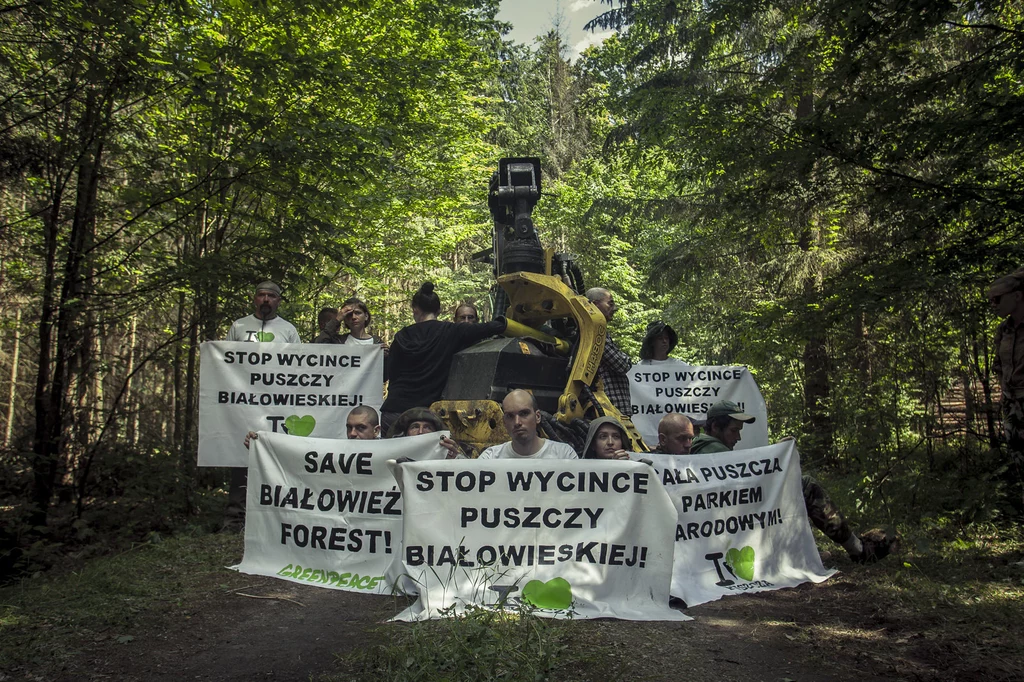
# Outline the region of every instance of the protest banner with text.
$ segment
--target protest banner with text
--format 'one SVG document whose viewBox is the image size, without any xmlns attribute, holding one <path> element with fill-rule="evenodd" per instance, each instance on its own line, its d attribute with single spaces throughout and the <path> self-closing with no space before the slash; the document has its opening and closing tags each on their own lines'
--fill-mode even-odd
<svg viewBox="0 0 1024 682">
<path fill-rule="evenodd" d="M 703 421 L 709 408 L 719 400 L 729 400 L 738 404 L 743 411 L 755 417 L 755 422 L 744 426 L 741 440 L 736 449 L 762 447 L 768 444 L 767 412 L 765 402 L 755 381 L 747 368 L 742 366 L 694 366 L 675 360 L 662 361 L 648 361 L 635 365 L 629 372 L 632 413 L 632 421 L 649 447 L 654 448 L 658 443 L 658 424 L 667 413 L 679 413 L 696 420 Z"/>
<path fill-rule="evenodd" d="M 346 417 L 354 406 L 365 404 L 378 409 L 383 401 L 383 353 L 378 345 L 342 344 L 277 344 L 216 341 L 201 344 L 199 423 L 199 466 L 245 467 L 249 458 L 242 442 L 247 432 L 265 430 L 293 435 L 326 438 L 344 438 Z"/>
<path fill-rule="evenodd" d="M 378 594 L 391 594 L 391 587 L 384 577 L 393 557 L 401 552 L 403 499 L 386 462 L 403 456 L 416 460 L 443 459 L 448 453 L 440 444 L 441 432 L 386 440 L 321 439 L 262 432 L 253 443 L 248 476 L 244 557 L 236 568 L 243 573 L 270 576 L 321 587 Z"/>
<path fill-rule="evenodd" d="M 468 604 L 489 608 L 516 608 L 524 605 L 539 616 L 587 618 L 606 617 L 636 620 L 690 620 L 668 606 L 676 512 L 653 468 L 641 463 L 582 460 L 454 460 L 393 465 L 405 504 L 403 552 L 391 571 L 400 570 L 418 592 L 419 600 L 395 619 L 412 621 L 440 617 L 449 607 L 460 613 Z"/>
<path fill-rule="evenodd" d="M 675 535 L 675 559 L 671 593 L 691 606 L 715 600 L 727 595 L 772 590 L 794 586 L 808 581 L 821 582 L 835 573 L 822 565 L 807 516 L 802 490 L 799 456 L 792 441 L 756 449 L 704 455 L 683 456 L 648 454 L 634 454 L 651 460 L 678 513 Z"/>
</svg>

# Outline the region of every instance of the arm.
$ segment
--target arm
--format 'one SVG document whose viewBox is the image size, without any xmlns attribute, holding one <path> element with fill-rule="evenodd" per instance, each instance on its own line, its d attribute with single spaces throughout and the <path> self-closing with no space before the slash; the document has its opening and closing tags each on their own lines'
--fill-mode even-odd
<svg viewBox="0 0 1024 682">
<path fill-rule="evenodd" d="M 460 349 L 465 348 L 482 340 L 504 333 L 506 326 L 506 321 L 504 317 L 498 317 L 489 322 L 477 324 L 459 324 L 455 325 L 456 332 L 458 336 Z"/>
<path fill-rule="evenodd" d="M 464 458 L 464 455 L 455 440 L 445 436 L 440 436 L 440 444 L 448 451 L 445 459 L 451 459 Z"/>
<path fill-rule="evenodd" d="M 621 350 L 610 337 L 606 337 L 605 346 L 602 358 L 601 365 L 606 369 L 621 374 L 627 373 L 631 368 L 633 364 L 628 354 Z"/>
</svg>

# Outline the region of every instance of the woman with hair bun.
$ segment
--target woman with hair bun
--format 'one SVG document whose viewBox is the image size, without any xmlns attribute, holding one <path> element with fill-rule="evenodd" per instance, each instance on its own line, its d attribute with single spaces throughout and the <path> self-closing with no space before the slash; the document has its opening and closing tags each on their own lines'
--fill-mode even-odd
<svg viewBox="0 0 1024 682">
<path fill-rule="evenodd" d="M 446 384 L 454 354 L 484 339 L 503 333 L 506 327 L 504 316 L 483 324 L 458 324 L 436 319 L 442 307 L 434 288 L 434 283 L 428 281 L 423 283 L 411 300 L 414 323 L 401 329 L 395 336 L 390 349 L 388 373 L 389 386 L 388 395 L 381 409 L 381 431 L 386 431 L 402 412 L 414 407 L 428 407 L 440 398 Z"/>
</svg>

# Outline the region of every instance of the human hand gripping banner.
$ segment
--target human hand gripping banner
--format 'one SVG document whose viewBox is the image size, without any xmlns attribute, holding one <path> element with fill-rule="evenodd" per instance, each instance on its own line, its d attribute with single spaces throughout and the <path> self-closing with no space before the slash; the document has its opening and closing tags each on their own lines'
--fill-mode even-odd
<svg viewBox="0 0 1024 682">
<path fill-rule="evenodd" d="M 344 438 L 346 418 L 352 407 L 363 404 L 379 409 L 383 401 L 383 354 L 380 346 L 357 344 L 280 344 L 216 341 L 201 344 L 199 424 L 199 466 L 246 467 L 249 454 L 244 447 L 243 440 L 248 431 L 267 431 L 324 438 Z"/>
<path fill-rule="evenodd" d="M 448 451 L 441 447 L 439 437 L 447 432 L 385 440 L 320 439 L 263 432 L 253 441 L 248 478 L 244 557 L 236 569 L 244 573 L 269 576 L 321 587 L 378 594 L 391 594 L 391 585 L 385 578 L 386 569 L 401 551 L 403 501 L 386 461 L 404 456 L 416 460 L 444 459 Z"/>
<path fill-rule="evenodd" d="M 807 581 L 822 582 L 835 573 L 822 565 L 807 516 L 802 490 L 799 457 L 793 441 L 755 449 L 714 454 L 685 456 L 649 454 L 633 455 L 651 460 L 678 513 L 675 535 L 675 555 L 671 594 L 684 600 L 689 607 L 715 600 L 727 595 L 792 587 Z"/>
<path fill-rule="evenodd" d="M 728 400 L 738 403 L 742 410 L 756 418 L 756 422 L 744 426 L 741 439 L 735 449 L 746 449 L 768 445 L 767 413 L 765 401 L 750 371 L 745 366 L 691 366 L 677 360 L 662 361 L 645 361 L 634 366 L 629 372 L 632 412 L 631 419 L 649 447 L 654 448 L 658 443 L 658 423 L 668 413 L 680 413 L 696 420 L 705 420 L 707 410 L 717 401 Z"/>
<path fill-rule="evenodd" d="M 651 466 L 636 462 L 580 460 L 448 460 L 391 465 L 403 492 L 404 512 L 403 552 L 388 575 L 400 569 L 418 589 L 419 600 L 395 618 L 412 622 L 439 617 L 449 609 L 461 613 L 469 604 L 500 609 L 526 605 L 538 616 L 586 618 L 607 617 L 635 620 L 690 620 L 687 616 L 668 607 L 676 511 Z"/>
</svg>

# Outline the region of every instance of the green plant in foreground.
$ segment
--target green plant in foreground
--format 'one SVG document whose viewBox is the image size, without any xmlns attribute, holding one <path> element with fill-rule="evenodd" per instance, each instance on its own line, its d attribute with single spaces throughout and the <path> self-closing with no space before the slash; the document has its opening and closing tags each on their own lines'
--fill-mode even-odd
<svg viewBox="0 0 1024 682">
<path fill-rule="evenodd" d="M 388 643 L 349 659 L 357 670 L 357 679 L 417 681 L 422 680 L 472 680 L 533 681 L 548 679 L 563 661 L 569 624 L 562 622 L 550 622 L 533 616 L 530 607 L 521 605 L 517 611 L 494 610 L 470 605 L 461 615 L 450 609 L 442 619 L 400 627 Z"/>
</svg>

